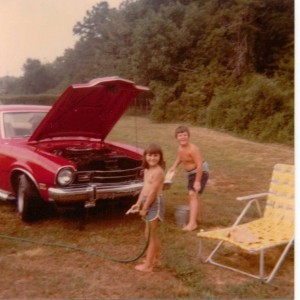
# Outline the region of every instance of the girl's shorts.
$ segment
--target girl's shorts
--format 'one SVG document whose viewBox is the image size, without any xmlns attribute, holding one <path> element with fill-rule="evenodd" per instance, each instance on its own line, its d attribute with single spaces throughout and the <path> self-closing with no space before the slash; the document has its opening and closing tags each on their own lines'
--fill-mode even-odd
<svg viewBox="0 0 300 300">
<path fill-rule="evenodd" d="M 151 221 L 152 221 L 158 218 L 161 221 L 165 220 L 164 219 L 165 209 L 164 204 L 164 200 L 162 195 L 158 196 L 157 197 L 150 207 L 148 212 L 145 217 L 146 220 Z M 147 197 L 144 197 L 142 201 L 143 204 L 146 201 Z"/>
</svg>

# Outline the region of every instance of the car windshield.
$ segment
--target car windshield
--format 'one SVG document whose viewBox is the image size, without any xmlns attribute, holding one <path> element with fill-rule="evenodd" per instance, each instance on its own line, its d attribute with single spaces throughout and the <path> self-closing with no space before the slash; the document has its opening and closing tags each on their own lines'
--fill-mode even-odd
<svg viewBox="0 0 300 300">
<path fill-rule="evenodd" d="M 46 112 L 41 112 L 35 111 L 37 112 L 8 112 L 3 114 L 4 134 L 5 138 L 21 138 L 31 136 L 34 131 L 46 114 Z"/>
</svg>

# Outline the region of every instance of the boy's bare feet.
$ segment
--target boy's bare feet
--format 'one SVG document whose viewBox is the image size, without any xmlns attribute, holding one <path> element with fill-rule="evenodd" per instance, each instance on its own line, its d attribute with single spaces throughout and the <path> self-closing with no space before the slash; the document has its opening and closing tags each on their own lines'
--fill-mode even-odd
<svg viewBox="0 0 300 300">
<path fill-rule="evenodd" d="M 135 266 L 135 269 L 142 272 L 151 272 L 153 271 L 153 267 L 151 266 L 147 266 L 146 264 L 143 264 Z"/>
</svg>

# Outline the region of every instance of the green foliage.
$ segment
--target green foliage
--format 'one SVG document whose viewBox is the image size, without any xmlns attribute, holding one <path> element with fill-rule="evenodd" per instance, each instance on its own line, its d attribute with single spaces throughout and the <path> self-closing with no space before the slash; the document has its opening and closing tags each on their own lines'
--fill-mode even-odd
<svg viewBox="0 0 300 300">
<path fill-rule="evenodd" d="M 275 79 L 271 79 L 261 75 L 251 75 L 244 79 L 242 83 L 238 86 L 225 88 L 218 90 L 208 110 L 207 118 L 209 127 L 227 130 L 242 135 L 246 137 L 263 141 L 272 141 L 286 143 L 293 143 L 294 120 L 293 115 L 293 91 L 292 87 L 284 89 L 288 84 L 283 85 Z"/>
<path fill-rule="evenodd" d="M 71 83 L 86 82 L 93 78 L 106 76 L 117 75 L 151 87 L 155 97 L 151 101 L 151 117 L 158 122 L 173 121 L 189 122 L 203 126 L 218 128 L 255 140 L 285 143 L 292 143 L 294 138 L 293 110 L 294 54 L 294 0 L 163 0 L 125 0 L 118 9 L 110 8 L 106 1 L 99 2 L 89 10 L 83 20 L 75 24 L 73 31 L 80 39 L 72 49 L 66 49 L 64 55 L 58 58 L 51 64 L 42 65 L 39 60 L 28 59 L 24 65 L 24 76 L 15 80 L 8 78 L 0 79 L 0 89 L 3 94 L 22 94 L 59 93 Z"/>
</svg>

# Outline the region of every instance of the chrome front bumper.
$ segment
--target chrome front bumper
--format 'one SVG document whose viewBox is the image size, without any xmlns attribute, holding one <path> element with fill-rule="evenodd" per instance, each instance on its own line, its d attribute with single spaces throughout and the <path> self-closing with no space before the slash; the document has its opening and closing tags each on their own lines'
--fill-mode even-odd
<svg viewBox="0 0 300 300">
<path fill-rule="evenodd" d="M 85 202 L 87 206 L 91 206 L 96 203 L 97 200 L 104 199 L 115 198 L 129 196 L 135 196 L 139 194 L 143 186 L 143 182 L 138 182 L 127 185 L 121 186 L 116 186 L 102 187 L 98 185 L 94 184 L 89 185 L 89 186 L 73 188 L 49 188 L 48 192 L 49 194 L 49 201 L 52 201 L 58 204 L 74 204 L 80 202 Z"/>
</svg>

